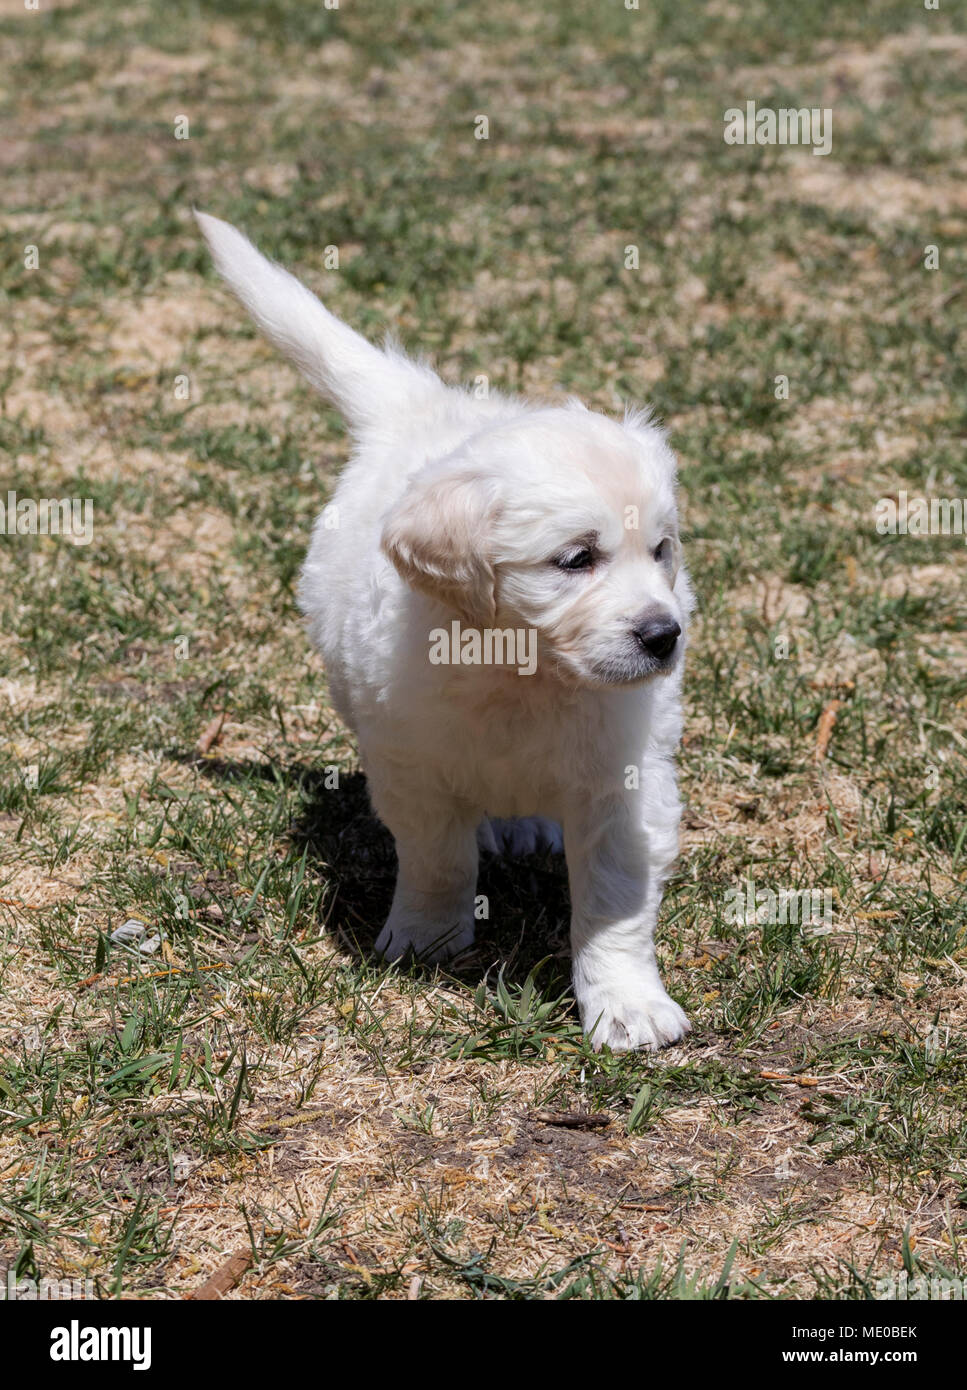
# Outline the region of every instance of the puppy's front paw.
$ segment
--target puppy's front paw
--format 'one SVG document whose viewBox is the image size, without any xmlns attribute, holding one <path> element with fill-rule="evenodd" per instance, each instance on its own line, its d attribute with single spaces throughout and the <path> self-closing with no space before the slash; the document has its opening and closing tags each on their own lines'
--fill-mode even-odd
<svg viewBox="0 0 967 1390">
<path fill-rule="evenodd" d="M 597 1051 L 606 1045 L 614 1052 L 661 1048 L 680 1040 L 691 1028 L 684 1011 L 663 990 L 622 997 L 592 991 L 586 1000 L 579 1000 L 583 1029 L 591 1038 L 593 1047 Z"/>
<path fill-rule="evenodd" d="M 474 938 L 473 927 L 457 922 L 449 924 L 429 923 L 422 919 L 408 920 L 391 916 L 375 941 L 375 951 L 390 962 L 396 962 L 409 955 L 422 962 L 435 963 L 447 960 L 472 946 Z"/>
</svg>

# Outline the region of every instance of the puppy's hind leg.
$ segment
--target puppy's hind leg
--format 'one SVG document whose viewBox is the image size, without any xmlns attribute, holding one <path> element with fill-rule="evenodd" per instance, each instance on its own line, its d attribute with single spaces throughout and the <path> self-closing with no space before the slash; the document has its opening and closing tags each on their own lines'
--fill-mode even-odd
<svg viewBox="0 0 967 1390">
<path fill-rule="evenodd" d="M 478 828 L 477 836 L 480 849 L 490 853 L 517 857 L 549 850 L 554 853 L 564 854 L 563 832 L 558 822 L 539 816 L 510 818 L 485 817 Z"/>
<path fill-rule="evenodd" d="M 394 835 L 398 860 L 398 874 L 390 914 L 375 943 L 376 951 L 392 962 L 411 954 L 421 961 L 438 962 L 454 956 L 473 945 L 475 895 L 478 860 L 476 831 L 481 812 L 450 801 L 404 803 L 394 792 L 371 789 L 377 812 Z"/>
</svg>

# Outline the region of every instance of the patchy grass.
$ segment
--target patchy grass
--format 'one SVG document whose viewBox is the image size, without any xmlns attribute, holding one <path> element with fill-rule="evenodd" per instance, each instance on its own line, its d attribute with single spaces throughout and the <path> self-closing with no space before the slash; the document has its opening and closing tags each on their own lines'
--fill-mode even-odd
<svg viewBox="0 0 967 1390">
<path fill-rule="evenodd" d="M 967 254 L 963 17 L 892 2 L 619 5 L 344 4 L 164 1 L 24 9 L 0 6 L 4 118 L 0 495 L 92 497 L 94 541 L 0 536 L 0 1265 L 50 1277 L 89 1276 L 101 1296 L 180 1297 L 240 1248 L 253 1258 L 233 1297 L 863 1298 L 899 1269 L 963 1273 L 966 1167 L 967 554 L 960 537 L 880 537 L 872 525 L 875 499 L 899 492 L 967 497 L 963 279 Z M 555 859 L 482 867 L 492 918 L 455 974 L 381 968 L 370 955 L 393 885 L 392 844 L 370 815 L 353 745 L 328 708 L 324 676 L 301 631 L 291 589 L 312 520 L 347 454 L 341 426 L 260 343 L 212 276 L 189 215 L 192 202 L 235 221 L 320 288 L 336 313 L 433 353 L 445 373 L 552 397 L 575 391 L 605 410 L 647 399 L 665 416 L 681 457 L 688 554 L 701 602 L 687 681 L 685 852 L 663 908 L 661 950 L 668 984 L 697 1025 L 687 1044 L 656 1057 L 589 1054 L 568 991 L 566 881 Z M 722 112 L 746 101 L 833 107 L 833 152 L 724 145 Z M 817 927 L 736 921 L 728 892 L 751 878 L 762 889 L 821 889 L 834 895 L 832 920 Z M 134 917 L 161 943 L 145 958 L 109 935 Z M 546 1112 L 583 1110 L 609 1123 L 573 1130 L 549 1123 Z M 224 726 L 206 754 L 198 739 L 224 711 Z M 490 115 L 490 141 L 473 140 L 476 115 Z M 925 246 L 940 247 L 940 270 L 924 269 Z"/>
</svg>

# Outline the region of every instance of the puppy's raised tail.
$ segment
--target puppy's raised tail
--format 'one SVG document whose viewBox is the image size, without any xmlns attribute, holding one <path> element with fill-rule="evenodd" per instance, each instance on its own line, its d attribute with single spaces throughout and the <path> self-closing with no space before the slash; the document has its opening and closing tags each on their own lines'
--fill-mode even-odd
<svg viewBox="0 0 967 1390">
<path fill-rule="evenodd" d="M 412 409 L 416 399 L 447 389 L 431 369 L 410 360 L 392 346 L 380 351 L 337 318 L 295 277 L 262 255 L 239 230 L 218 218 L 195 210 L 195 217 L 211 251 L 216 268 L 251 316 L 262 333 L 302 372 L 311 385 L 335 404 L 351 426 L 365 427 L 398 410 Z"/>
</svg>

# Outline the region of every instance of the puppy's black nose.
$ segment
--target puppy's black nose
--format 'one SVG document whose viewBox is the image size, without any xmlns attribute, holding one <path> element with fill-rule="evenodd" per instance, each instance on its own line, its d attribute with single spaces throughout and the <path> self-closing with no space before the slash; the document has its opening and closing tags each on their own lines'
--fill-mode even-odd
<svg viewBox="0 0 967 1390">
<path fill-rule="evenodd" d="M 681 631 L 680 625 L 670 618 L 648 620 L 641 623 L 633 630 L 636 640 L 645 652 L 657 660 L 664 661 L 672 654 Z"/>
</svg>

